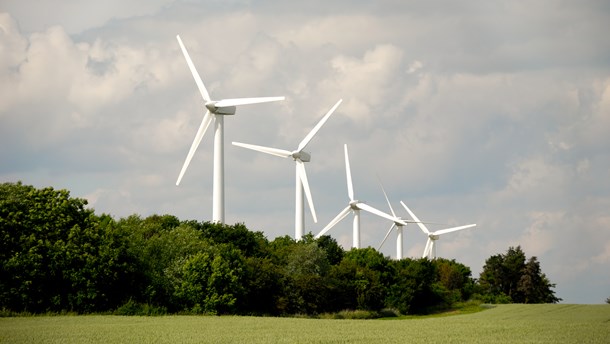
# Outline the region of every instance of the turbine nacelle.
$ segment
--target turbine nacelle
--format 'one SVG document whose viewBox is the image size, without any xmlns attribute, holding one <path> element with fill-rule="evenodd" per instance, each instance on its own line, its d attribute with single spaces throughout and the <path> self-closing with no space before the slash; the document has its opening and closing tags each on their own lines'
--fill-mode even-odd
<svg viewBox="0 0 610 344">
<path fill-rule="evenodd" d="M 209 101 L 205 103 L 205 107 L 212 113 L 218 115 L 234 115 L 236 112 L 236 106 L 217 106 L 218 101 Z"/>
<path fill-rule="evenodd" d="M 432 240 L 437 240 L 441 237 L 439 235 L 433 234 L 429 234 L 428 237 Z"/>
<path fill-rule="evenodd" d="M 311 158 L 311 154 L 305 151 L 293 151 L 291 155 L 294 160 L 299 160 L 302 162 L 310 162 Z"/>
<path fill-rule="evenodd" d="M 394 221 L 394 223 L 398 226 L 406 226 L 408 220 L 406 220 L 401 217 L 396 217 Z"/>
<path fill-rule="evenodd" d="M 365 203 L 357 200 L 353 200 L 349 202 L 349 204 L 350 208 L 354 210 L 360 210 L 360 206 L 359 208 L 358 205 L 363 203 Z"/>
</svg>

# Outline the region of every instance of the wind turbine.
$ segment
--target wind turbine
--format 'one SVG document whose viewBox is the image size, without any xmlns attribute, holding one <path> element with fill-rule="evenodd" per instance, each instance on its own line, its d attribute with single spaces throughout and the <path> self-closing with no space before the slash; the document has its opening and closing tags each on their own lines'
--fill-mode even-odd
<svg viewBox="0 0 610 344">
<path fill-rule="evenodd" d="M 387 232 L 384 238 L 378 247 L 378 251 L 380 251 L 383 245 L 389 236 L 393 229 L 396 229 L 396 254 L 397 260 L 401 260 L 403 257 L 403 228 L 408 222 L 412 223 L 416 221 L 405 220 L 400 217 L 397 217 L 393 209 L 383 186 L 380 181 L 381 187 L 391 212 L 394 217 L 393 223 Z"/>
<path fill-rule="evenodd" d="M 213 179 L 213 222 L 224 223 L 225 212 L 224 209 L 224 115 L 234 115 L 236 111 L 236 106 L 250 104 L 260 103 L 284 100 L 284 97 L 272 97 L 244 98 L 216 100 L 212 100 L 183 43 L 178 34 L 177 39 L 187 63 L 203 99 L 206 111 L 177 180 L 176 185 L 179 185 L 188 166 L 209 125 L 214 121 L 214 156 Z"/>
<path fill-rule="evenodd" d="M 354 214 L 353 225 L 353 248 L 360 248 L 360 209 L 392 221 L 398 220 L 396 218 L 372 207 L 361 201 L 354 199 L 354 193 L 348 154 L 347 144 L 345 144 L 344 149 L 346 169 L 346 174 L 349 202 L 347 207 L 342 210 L 320 233 L 315 236 L 315 238 L 319 238 L 347 216 L 350 211 Z M 398 221 L 405 222 L 400 220 Z"/>
<path fill-rule="evenodd" d="M 299 144 L 296 150 L 291 151 L 236 142 L 232 142 L 233 145 L 285 158 L 293 158 L 296 166 L 295 208 L 295 239 L 300 241 L 304 232 L 304 198 L 303 192 L 304 190 L 312 215 L 313 219 L 317 224 L 317 218 L 307 177 L 304 163 L 310 161 L 311 157 L 310 153 L 303 150 L 340 104 L 342 100 L 339 100 L 307 135 Z"/>
<path fill-rule="evenodd" d="M 424 224 L 420 222 L 413 212 L 401 201 L 402 205 L 416 222 L 421 229 L 428 237 L 426 245 L 423 253 L 422 258 L 427 257 L 430 259 L 436 258 L 436 254 L 435 241 L 439 239 L 440 235 L 468 228 L 475 227 L 477 224 L 472 224 L 439 230 L 432 232 L 430 232 Z"/>
</svg>

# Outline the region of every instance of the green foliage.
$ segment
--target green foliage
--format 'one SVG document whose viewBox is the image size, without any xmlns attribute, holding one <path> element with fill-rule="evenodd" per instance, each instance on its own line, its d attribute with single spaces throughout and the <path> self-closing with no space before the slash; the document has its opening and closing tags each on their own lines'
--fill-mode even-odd
<svg viewBox="0 0 610 344">
<path fill-rule="evenodd" d="M 313 314 L 318 313 L 323 306 L 327 298 L 325 284 L 324 280 L 330 267 L 327 258 L 326 251 L 318 246 L 318 243 L 312 240 L 302 240 L 290 246 L 290 252 L 285 258 L 285 262 L 282 269 L 284 285 L 283 312 L 294 313 Z"/>
<path fill-rule="evenodd" d="M 279 300 L 283 297 L 283 274 L 279 266 L 275 265 L 270 258 L 248 257 L 245 260 L 243 280 L 244 296 L 237 300 L 237 308 L 241 314 L 278 315 L 281 313 Z"/>
<path fill-rule="evenodd" d="M 113 230 L 112 219 L 104 215 L 100 217 L 95 216 L 92 210 L 86 209 L 86 200 L 70 197 L 69 191 L 50 188 L 38 189 L 18 183 L 3 183 L 0 187 L 0 307 L 21 311 L 41 312 L 67 310 L 81 312 L 89 312 L 113 307 L 121 302 L 125 294 L 114 285 L 127 282 L 130 268 L 121 233 Z"/>
<path fill-rule="evenodd" d="M 171 310 L 179 310 L 172 303 L 174 288 L 167 276 L 168 269 L 174 267 L 177 261 L 183 261 L 188 257 L 206 248 L 210 243 L 202 238 L 201 232 L 189 224 L 181 224 L 168 215 L 162 216 L 154 215 L 145 219 L 133 215 L 125 219 L 121 219 L 117 224 L 130 235 L 126 239 L 130 254 L 136 267 L 136 276 L 137 284 L 134 289 L 138 291 L 131 295 L 137 302 L 167 307 Z"/>
<path fill-rule="evenodd" d="M 206 222 L 198 224 L 191 222 L 189 223 L 201 231 L 203 237 L 215 243 L 233 245 L 247 256 L 254 256 L 259 257 L 267 255 L 267 250 L 268 242 L 262 232 L 251 232 L 244 224 L 239 223 L 232 226 L 213 222 Z"/>
<path fill-rule="evenodd" d="M 18 183 L 0 184 L 0 307 L 3 314 L 21 313 L 108 312 L 125 315 L 155 315 L 169 313 L 207 314 L 291 315 L 300 314 L 306 316 L 332 313 L 344 318 L 379 317 L 386 308 L 402 314 L 423 314 L 451 308 L 472 297 L 485 302 L 557 302 L 549 282 L 535 257 L 527 259 L 521 250 L 510 248 L 507 254 L 490 257 L 478 285 L 472 280 L 470 268 L 453 260 L 404 259 L 395 262 L 372 248 L 343 250 L 333 238 L 326 236 L 316 239 L 310 232 L 297 242 L 289 236 L 279 237 L 270 242 L 259 232 L 252 232 L 243 224 L 227 225 L 207 222 L 183 221 L 172 215 L 131 216 L 117 220 L 105 214 L 99 216 L 86 207 L 86 200 L 70 197 L 68 190 L 38 189 Z"/>
<path fill-rule="evenodd" d="M 202 251 L 182 260 L 175 261 L 175 265 L 171 272 L 171 281 L 175 290 L 174 295 L 184 308 L 196 313 L 217 314 L 228 314 L 234 311 L 237 298 L 243 294 L 242 285 L 243 258 L 240 251 L 226 244 L 222 244 L 207 247 Z"/>
<path fill-rule="evenodd" d="M 343 258 L 345 253 L 341 246 L 337 242 L 335 239 L 327 235 L 324 235 L 317 239 L 318 246 L 323 249 L 326 253 L 327 258 L 330 265 L 335 265 L 341 262 Z"/>
<path fill-rule="evenodd" d="M 541 271 L 539 262 L 536 257 L 532 257 L 528 260 L 519 245 L 515 248 L 510 246 L 506 254 L 501 254 L 495 255 L 487 259 L 479 279 L 479 285 L 480 293 L 483 295 L 482 300 L 503 303 L 509 301 L 519 303 L 555 303 L 561 300 L 555 296 L 554 292 L 551 288 L 555 287 Z"/>
<path fill-rule="evenodd" d="M 160 307 L 152 306 L 148 304 L 137 303 L 133 299 L 129 299 L 129 301 L 115 310 L 113 313 L 114 315 L 135 316 L 133 315 L 144 316 L 153 316 L 166 315 L 168 310 L 164 307 Z"/>
<path fill-rule="evenodd" d="M 394 283 L 390 286 L 385 306 L 397 309 L 403 314 L 419 314 L 426 313 L 430 307 L 442 302 L 442 298 L 436 294 L 433 288 L 437 275 L 435 265 L 429 260 L 425 258 L 419 259 L 410 259 L 408 258 L 393 262 L 393 267 Z"/>
</svg>

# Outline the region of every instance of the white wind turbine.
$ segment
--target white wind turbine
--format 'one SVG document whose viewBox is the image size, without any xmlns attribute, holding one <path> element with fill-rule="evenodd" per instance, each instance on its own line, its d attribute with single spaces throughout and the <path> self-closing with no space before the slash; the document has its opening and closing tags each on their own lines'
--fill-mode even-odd
<svg viewBox="0 0 610 344">
<path fill-rule="evenodd" d="M 283 100 L 285 97 L 270 97 L 248 98 L 226 99 L 216 101 L 212 100 L 185 47 L 178 34 L 177 39 L 187 63 L 203 99 L 206 111 L 175 185 L 179 185 L 190 162 L 209 125 L 214 121 L 215 132 L 214 141 L 213 193 L 213 222 L 224 223 L 224 121 L 224 115 L 234 115 L 236 111 L 236 106 L 250 104 L 269 102 Z"/>
<path fill-rule="evenodd" d="M 347 144 L 345 144 L 344 147 L 346 170 L 346 175 L 349 200 L 348 206 L 341 211 L 320 233 L 315 236 L 315 238 L 319 238 L 347 216 L 350 211 L 354 213 L 353 226 L 353 248 L 360 248 L 360 209 L 381 217 L 394 221 L 400 221 L 407 225 L 404 221 L 399 220 L 394 216 L 387 214 L 368 205 L 361 201 L 354 199 L 354 192 L 352 182 L 348 153 Z"/>
<path fill-rule="evenodd" d="M 317 224 L 317 218 L 307 177 L 304 163 L 310 161 L 311 157 L 310 153 L 303 150 L 340 104 L 343 100 L 339 100 L 307 135 L 299 144 L 296 150 L 292 151 L 248 144 L 236 142 L 232 142 L 233 145 L 285 158 L 291 158 L 295 161 L 296 169 L 295 206 L 295 239 L 300 240 L 304 233 L 304 197 L 303 192 L 304 190 L 312 215 L 313 219 Z"/>
<path fill-rule="evenodd" d="M 477 224 L 473 224 L 455 227 L 430 232 L 427 227 L 423 223 L 419 222 L 419 220 L 411 210 L 401 201 L 402 205 L 416 222 L 421 229 L 428 237 L 426 245 L 423 253 L 422 258 L 427 257 L 430 259 L 436 258 L 436 254 L 435 241 L 439 239 L 440 235 L 468 228 L 475 227 Z"/>
<path fill-rule="evenodd" d="M 378 251 L 380 251 L 383 245 L 389 236 L 392 230 L 396 229 L 396 254 L 397 260 L 401 260 L 403 257 L 403 227 L 408 223 L 412 223 L 416 221 L 405 220 L 400 217 L 397 217 L 393 209 L 382 184 L 380 183 L 383 192 L 391 212 L 394 217 L 393 223 L 387 232 L 384 238 L 378 247 Z"/>
</svg>

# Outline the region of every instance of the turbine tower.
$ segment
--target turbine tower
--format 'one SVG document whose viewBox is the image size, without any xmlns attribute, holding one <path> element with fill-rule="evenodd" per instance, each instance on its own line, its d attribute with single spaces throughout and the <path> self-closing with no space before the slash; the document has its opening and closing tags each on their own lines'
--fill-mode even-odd
<svg viewBox="0 0 610 344">
<path fill-rule="evenodd" d="M 473 224 L 455 227 L 430 232 L 427 227 L 423 223 L 419 222 L 419 220 L 411 210 L 401 201 L 402 205 L 416 222 L 420 228 L 428 237 L 426 245 L 423 253 L 422 258 L 427 257 L 430 259 L 436 258 L 436 252 L 435 241 L 439 239 L 440 235 L 468 228 L 475 227 L 477 224 Z"/>
<path fill-rule="evenodd" d="M 353 225 L 353 248 L 360 248 L 360 209 L 392 221 L 398 220 L 394 217 L 370 206 L 361 201 L 354 199 L 354 193 L 348 154 L 347 144 L 345 144 L 344 149 L 346 169 L 346 174 L 349 202 L 347 207 L 342 210 L 320 233 L 315 236 L 315 238 L 319 238 L 347 216 L 350 211 L 354 214 Z"/>
<path fill-rule="evenodd" d="M 307 177 L 304 163 L 310 161 L 311 157 L 309 152 L 304 151 L 305 148 L 315 135 L 341 103 L 343 100 L 339 100 L 307 135 L 299 144 L 296 150 L 291 151 L 236 142 L 232 142 L 233 145 L 285 158 L 291 158 L 295 161 L 296 169 L 295 206 L 295 240 L 300 240 L 304 233 L 304 191 L 312 214 L 313 219 L 317 224 L 317 218 Z"/>
<path fill-rule="evenodd" d="M 209 125 L 214 121 L 214 156 L 213 179 L 213 222 L 225 223 L 224 194 L 224 115 L 234 115 L 236 111 L 236 106 L 250 104 L 269 102 L 283 100 L 285 97 L 270 97 L 248 98 L 226 99 L 216 101 L 212 100 L 183 43 L 178 34 L 177 39 L 190 70 L 194 78 L 200 93 L 203 99 L 206 112 L 192 144 L 183 166 L 177 180 L 176 185 L 179 185 L 188 166 Z"/>
</svg>

